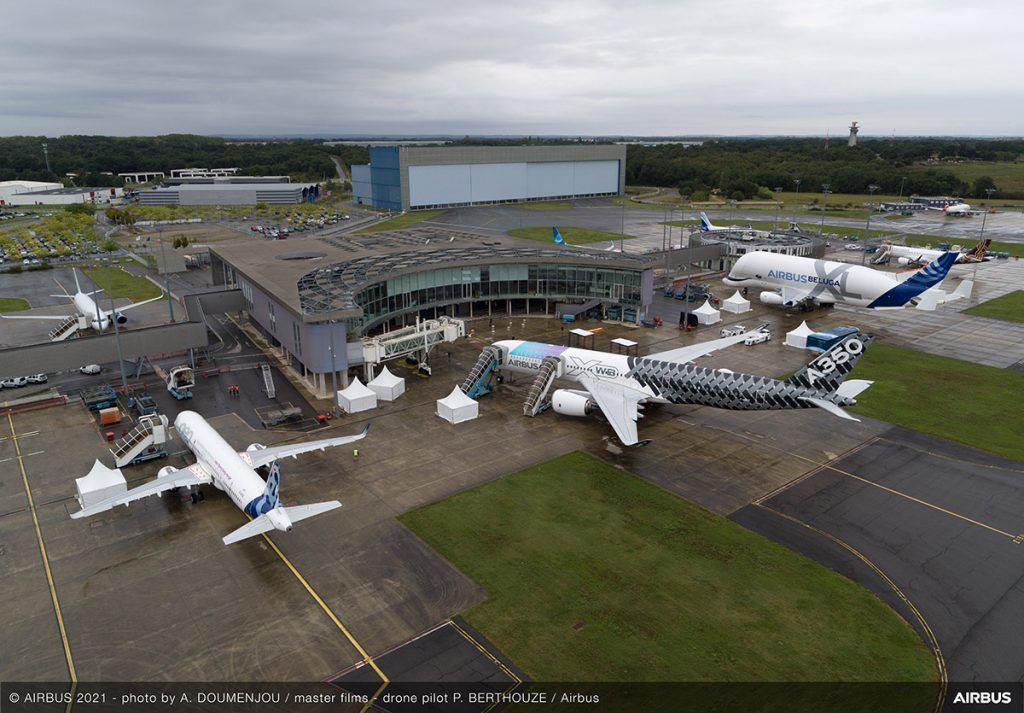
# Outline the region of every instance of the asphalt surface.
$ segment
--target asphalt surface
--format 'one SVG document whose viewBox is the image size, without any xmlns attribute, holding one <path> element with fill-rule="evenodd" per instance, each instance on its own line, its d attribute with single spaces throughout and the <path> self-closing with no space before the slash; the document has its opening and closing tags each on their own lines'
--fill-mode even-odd
<svg viewBox="0 0 1024 713">
<path fill-rule="evenodd" d="M 1024 490 L 1020 486 L 1024 465 L 956 444 L 894 427 L 776 493 L 734 513 L 732 519 L 849 576 L 882 597 L 919 631 L 927 645 L 937 648 L 951 681 L 1024 681 L 1024 626 L 1019 615 L 1024 601 Z"/>
</svg>

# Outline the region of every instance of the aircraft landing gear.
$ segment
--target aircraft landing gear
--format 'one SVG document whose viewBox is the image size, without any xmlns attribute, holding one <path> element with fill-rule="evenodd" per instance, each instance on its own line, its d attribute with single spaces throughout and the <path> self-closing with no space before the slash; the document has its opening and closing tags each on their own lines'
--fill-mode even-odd
<svg viewBox="0 0 1024 713">
<path fill-rule="evenodd" d="M 205 500 L 205 496 L 203 492 L 197 489 L 190 493 L 190 497 L 193 504 L 197 504 Z"/>
</svg>

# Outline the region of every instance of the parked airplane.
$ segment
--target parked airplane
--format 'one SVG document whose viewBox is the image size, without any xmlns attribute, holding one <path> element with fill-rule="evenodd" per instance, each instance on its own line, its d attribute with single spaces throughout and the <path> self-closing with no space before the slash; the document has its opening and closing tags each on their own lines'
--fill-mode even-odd
<svg viewBox="0 0 1024 713">
<path fill-rule="evenodd" d="M 10 319 L 56 320 L 66 321 L 80 317 L 85 319 L 87 324 L 98 332 L 102 332 L 111 325 L 114 318 L 119 325 L 127 322 L 127 318 L 123 313 L 131 309 L 162 299 L 163 295 L 129 305 L 113 310 L 102 310 L 92 298 L 93 295 L 104 290 L 100 289 L 90 292 L 82 292 L 77 273 L 77 269 L 73 268 L 76 290 L 75 295 L 52 295 L 50 296 L 71 299 L 75 310 L 76 315 L 50 315 L 20 316 L 0 314 L 1 318 Z M 70 330 L 64 337 L 77 330 L 77 326 L 74 330 Z"/>
<path fill-rule="evenodd" d="M 959 203 L 946 206 L 941 210 L 949 217 L 969 217 L 974 214 L 970 205 L 965 203 Z"/>
<path fill-rule="evenodd" d="M 70 515 L 75 519 L 90 516 L 153 495 L 160 495 L 166 490 L 210 484 L 227 493 L 236 506 L 254 519 L 223 538 L 225 545 L 272 530 L 291 531 L 293 523 L 341 507 L 341 502 L 333 501 L 284 507 L 279 498 L 280 471 L 278 459 L 347 444 L 365 438 L 370 426 L 360 434 L 274 447 L 252 444 L 243 452 L 236 452 L 202 416 L 192 411 L 182 411 L 175 419 L 175 427 L 182 440 L 196 457 L 196 464 L 179 469 L 164 467 L 155 480 L 84 508 Z M 268 478 L 265 483 L 255 469 L 270 465 Z"/>
<path fill-rule="evenodd" d="M 947 293 L 937 289 L 960 253 L 947 251 L 923 269 L 911 273 L 893 274 L 858 265 L 783 254 L 755 251 L 741 256 L 723 282 L 728 286 L 764 288 L 760 296 L 761 303 L 805 309 L 816 304 L 842 303 L 876 309 L 893 309 L 912 304 L 920 309 L 933 310 L 941 303 L 970 296 L 973 284 L 970 280 L 963 280 L 953 293 Z"/>
<path fill-rule="evenodd" d="M 904 246 L 888 244 L 882 246 L 879 256 L 872 261 L 874 265 L 886 262 L 892 258 L 896 258 L 897 263 L 901 265 L 924 265 L 940 257 L 945 251 L 911 246 Z M 991 239 L 985 239 L 967 251 L 961 251 L 956 259 L 955 264 L 984 262 L 993 259 L 985 253 L 991 243 Z"/>
<path fill-rule="evenodd" d="M 648 443 L 638 439 L 637 424 L 643 403 L 699 404 L 731 410 L 765 410 L 819 408 L 844 419 L 857 420 L 840 408 L 855 403 L 855 397 L 873 383 L 865 380 L 844 381 L 872 339 L 856 333 L 848 337 L 785 380 L 696 366 L 688 362 L 698 357 L 745 340 L 751 332 L 642 357 L 636 357 L 526 341 L 508 340 L 493 343 L 503 352 L 498 369 L 537 376 L 543 365 L 557 359 L 554 376 L 577 382 L 583 389 L 556 389 L 552 395 L 552 408 L 556 413 L 582 417 L 599 409 L 608 420 L 619 439 L 626 447 Z"/>
<path fill-rule="evenodd" d="M 732 226 L 728 227 L 713 225 L 704 211 L 699 212 L 700 220 L 700 226 L 699 231 L 706 233 L 726 232 L 733 233 L 740 233 L 751 236 L 767 236 L 771 234 L 771 231 L 759 230 L 753 229 L 749 227 Z"/>
<path fill-rule="evenodd" d="M 565 241 L 563 237 L 557 228 L 557 227 L 552 226 L 553 237 L 553 241 L 556 245 L 568 247 L 578 247 Z M 602 249 L 605 251 L 619 251 L 615 244 L 615 241 L 611 241 L 609 247 Z"/>
</svg>

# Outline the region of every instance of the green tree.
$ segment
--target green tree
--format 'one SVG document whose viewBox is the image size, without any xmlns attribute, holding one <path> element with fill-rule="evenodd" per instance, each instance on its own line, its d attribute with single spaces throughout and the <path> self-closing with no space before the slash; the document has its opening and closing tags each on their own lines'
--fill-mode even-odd
<svg viewBox="0 0 1024 713">
<path fill-rule="evenodd" d="M 972 192 L 973 197 L 982 198 L 987 197 L 986 190 L 989 189 L 998 190 L 996 185 L 994 179 L 986 175 L 977 177 L 974 182 Z"/>
</svg>

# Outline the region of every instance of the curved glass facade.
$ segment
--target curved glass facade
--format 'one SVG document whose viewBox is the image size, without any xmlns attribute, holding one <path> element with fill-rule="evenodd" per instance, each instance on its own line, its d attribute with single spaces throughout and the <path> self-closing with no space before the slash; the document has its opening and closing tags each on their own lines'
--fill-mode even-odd
<svg viewBox="0 0 1024 713">
<path fill-rule="evenodd" d="M 562 264 L 501 264 L 486 266 L 471 266 L 431 270 L 404 275 L 370 285 L 356 294 L 355 301 L 363 310 L 363 318 L 350 321 L 350 331 L 359 332 L 393 316 L 426 308 L 442 307 L 461 302 L 533 298 L 559 300 L 601 299 L 617 305 L 640 306 L 642 270 Z"/>
</svg>

